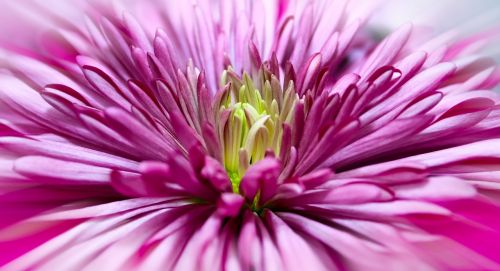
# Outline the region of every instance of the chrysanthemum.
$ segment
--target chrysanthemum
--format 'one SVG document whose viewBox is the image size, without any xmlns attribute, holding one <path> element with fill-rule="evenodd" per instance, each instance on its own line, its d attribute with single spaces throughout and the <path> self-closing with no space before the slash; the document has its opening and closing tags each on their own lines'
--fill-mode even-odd
<svg viewBox="0 0 500 271">
<path fill-rule="evenodd" d="M 14 4 L 20 11 L 37 15 L 35 24 L 10 17 L 12 38 L 1 33 L 0 118 L 0 270 L 500 270 L 500 197 L 500 96 L 491 90 L 499 81 L 500 73 L 493 61 L 477 55 L 477 50 L 495 34 L 495 30 L 457 39 L 451 32 L 440 36 L 406 24 L 380 40 L 368 31 L 367 22 L 371 1 L 254 1 L 138 1 L 121 6 L 74 1 L 66 9 L 53 9 L 42 3 Z"/>
</svg>

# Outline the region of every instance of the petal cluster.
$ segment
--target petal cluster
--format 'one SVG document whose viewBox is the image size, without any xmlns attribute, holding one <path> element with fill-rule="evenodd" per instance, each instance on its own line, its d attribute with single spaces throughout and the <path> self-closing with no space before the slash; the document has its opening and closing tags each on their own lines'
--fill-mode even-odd
<svg viewBox="0 0 500 271">
<path fill-rule="evenodd" d="M 370 1 L 184 1 L 162 1 L 108 3 L 75 1 L 68 10 L 52 10 L 36 2 L 13 4 L 13 8 L 43 14 L 44 26 L 21 19 L 20 29 L 41 34 L 19 40 L 0 40 L 0 251 L 0 270 L 406 270 L 499 270 L 500 213 L 500 96 L 492 90 L 500 81 L 500 71 L 494 61 L 480 55 L 480 46 L 495 38 L 495 30 L 466 38 L 426 33 L 408 23 L 379 40 L 370 30 Z"/>
</svg>

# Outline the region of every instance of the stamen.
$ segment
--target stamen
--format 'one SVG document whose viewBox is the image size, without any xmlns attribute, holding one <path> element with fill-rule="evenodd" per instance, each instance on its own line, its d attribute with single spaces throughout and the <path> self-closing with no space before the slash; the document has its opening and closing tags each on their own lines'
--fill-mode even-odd
<svg viewBox="0 0 500 271">
<path fill-rule="evenodd" d="M 292 82 L 284 92 L 275 76 L 271 75 L 269 79 L 256 82 L 245 72 L 241 78 L 229 68 L 221 75 L 221 86 L 230 86 L 225 95 L 218 103 L 219 109 L 216 119 L 220 120 L 223 113 L 227 111 L 229 117 L 224 123 L 220 123 L 220 138 L 223 149 L 222 153 L 224 166 L 232 183 L 234 192 L 238 193 L 241 179 L 250 165 L 264 158 L 267 153 L 280 154 L 281 138 L 283 134 L 283 124 L 291 122 L 295 105 L 298 99 Z M 255 87 L 260 86 L 262 91 Z"/>
</svg>

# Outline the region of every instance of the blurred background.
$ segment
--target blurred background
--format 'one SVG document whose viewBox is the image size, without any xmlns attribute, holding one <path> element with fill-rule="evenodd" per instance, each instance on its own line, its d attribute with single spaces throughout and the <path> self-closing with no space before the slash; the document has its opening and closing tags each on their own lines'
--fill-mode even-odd
<svg viewBox="0 0 500 271">
<path fill-rule="evenodd" d="M 378 31 L 387 32 L 407 22 L 411 22 L 415 25 L 426 28 L 430 31 L 437 33 L 452 31 L 462 36 L 470 35 L 479 31 L 486 31 L 490 30 L 497 33 L 500 37 L 500 0 L 393 0 L 387 1 L 381 1 L 383 4 L 379 10 L 373 15 L 371 23 Z M 487 54 L 500 61 L 500 40 L 497 36 L 497 40 L 485 48 Z"/>
</svg>

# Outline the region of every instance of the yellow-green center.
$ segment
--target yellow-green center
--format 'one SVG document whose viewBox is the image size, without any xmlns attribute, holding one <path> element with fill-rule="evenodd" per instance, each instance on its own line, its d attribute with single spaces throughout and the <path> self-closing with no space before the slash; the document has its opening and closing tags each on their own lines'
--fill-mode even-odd
<svg viewBox="0 0 500 271">
<path fill-rule="evenodd" d="M 219 136 L 222 143 L 222 154 L 224 166 L 232 183 L 234 192 L 238 193 L 241 179 L 250 165 L 264 158 L 267 153 L 273 153 L 277 156 L 280 152 L 283 124 L 291 121 L 294 107 L 298 99 L 294 89 L 293 83 L 288 84 L 287 91 L 283 91 L 278 81 L 274 76 L 254 82 L 248 74 L 244 73 L 241 79 L 234 72 L 229 69 L 222 74 L 221 85 L 226 86 L 225 91 L 219 103 L 219 110 L 216 119 L 219 123 Z M 228 114 L 227 121 L 222 118 L 223 114 Z M 259 90 L 255 85 L 261 85 Z"/>
</svg>

